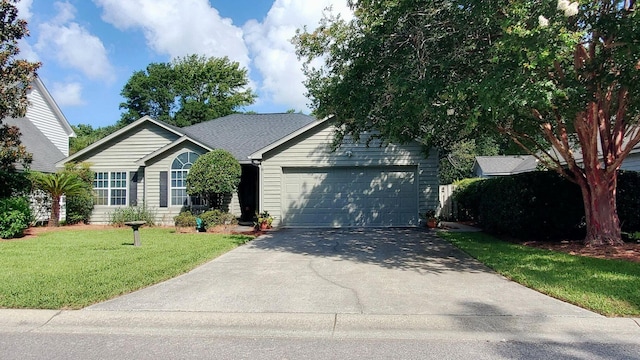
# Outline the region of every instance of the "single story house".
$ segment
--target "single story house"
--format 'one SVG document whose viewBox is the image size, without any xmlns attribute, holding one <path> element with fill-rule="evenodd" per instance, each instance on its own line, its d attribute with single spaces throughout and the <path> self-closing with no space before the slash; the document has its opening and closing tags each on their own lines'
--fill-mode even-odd
<svg viewBox="0 0 640 360">
<path fill-rule="evenodd" d="M 374 143 L 367 146 L 359 142 L 346 141 L 335 151 L 331 150 L 334 128 L 330 119 L 318 120 L 308 115 L 288 113 L 284 114 L 235 114 L 182 128 L 178 128 L 145 116 L 56 164 L 59 168 L 68 162 L 88 162 L 96 173 L 94 185 L 98 200 L 90 220 L 94 223 L 107 223 L 111 212 L 118 207 L 143 205 L 155 209 L 159 223 L 172 226 L 174 217 L 195 200 L 186 194 L 186 177 L 191 166 L 198 156 L 217 148 L 228 150 L 241 163 L 242 175 L 238 191 L 231 200 L 229 211 L 240 217 L 252 218 L 256 211 L 268 211 L 275 219 L 274 226 L 305 227 L 417 226 L 419 222 L 419 214 L 438 206 L 438 156 L 433 150 L 428 157 L 419 143 L 401 145 Z"/>
<path fill-rule="evenodd" d="M 472 169 L 474 176 L 482 178 L 511 175 L 533 171 L 537 168 L 537 161 L 534 156 L 528 155 L 514 155 L 512 156 L 476 156 L 474 162 Z"/>
</svg>

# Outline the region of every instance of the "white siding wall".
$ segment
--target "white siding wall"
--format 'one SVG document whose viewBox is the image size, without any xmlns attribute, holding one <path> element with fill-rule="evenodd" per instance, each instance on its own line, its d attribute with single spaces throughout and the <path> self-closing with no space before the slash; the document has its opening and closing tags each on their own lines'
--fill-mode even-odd
<svg viewBox="0 0 640 360">
<path fill-rule="evenodd" d="M 267 210 L 275 217 L 274 226 L 278 225 L 282 215 L 282 207 L 283 167 L 317 167 L 340 166 L 389 166 L 398 165 L 403 166 L 410 165 L 417 166 L 419 197 L 419 212 L 423 213 L 428 209 L 435 209 L 438 205 L 438 159 L 437 154 L 434 150 L 426 157 L 420 145 L 416 143 L 403 146 L 391 145 L 384 147 L 378 147 L 376 143 L 367 147 L 363 144 L 354 144 L 344 145 L 332 153 L 329 145 L 333 142 L 333 127 L 319 126 L 319 128 L 312 130 L 304 136 L 271 151 L 263 156 L 261 179 L 260 178 L 262 192 L 260 203 L 261 210 Z"/>
<path fill-rule="evenodd" d="M 144 123 L 119 137 L 120 141 L 114 141 L 99 147 L 93 151 L 75 160 L 79 162 L 87 162 L 91 164 L 91 169 L 96 172 L 105 171 L 124 171 L 128 172 L 138 171 L 137 201 L 139 205 L 145 204 L 150 207 L 158 207 L 158 201 L 154 204 L 144 197 L 145 184 L 148 184 L 148 174 L 136 164 L 138 160 L 172 142 L 178 139 L 177 135 L 151 123 Z M 91 223 L 107 223 L 110 215 L 118 206 L 100 206 L 96 205 L 91 216 Z M 129 204 L 130 193 L 127 183 L 127 204 Z"/>
<path fill-rule="evenodd" d="M 27 109 L 27 113 L 26 117 L 30 119 L 33 124 L 67 157 L 69 154 L 69 137 L 59 120 L 56 116 L 54 111 L 51 107 L 45 100 L 38 86 L 33 86 L 28 95 L 28 99 L 30 103 Z"/>
</svg>

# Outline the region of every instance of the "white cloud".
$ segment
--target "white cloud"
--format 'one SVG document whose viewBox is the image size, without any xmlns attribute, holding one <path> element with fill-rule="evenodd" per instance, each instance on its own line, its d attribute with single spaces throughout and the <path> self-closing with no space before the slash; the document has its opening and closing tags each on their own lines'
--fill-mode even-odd
<svg viewBox="0 0 640 360">
<path fill-rule="evenodd" d="M 250 50 L 254 66 L 262 75 L 263 80 L 259 89 L 262 99 L 291 108 L 298 110 L 305 110 L 309 101 L 304 95 L 306 90 L 303 84 L 304 78 L 301 68 L 302 66 L 295 53 L 295 48 L 291 42 L 296 30 L 306 25 L 309 31 L 313 31 L 317 26 L 326 8 L 331 7 L 333 14 L 339 14 L 348 19 L 353 15 L 344 0 L 320 0 L 311 2 L 307 0 L 276 0 L 262 24 L 255 20 L 248 21 L 244 26 L 245 40 Z"/>
<path fill-rule="evenodd" d="M 19 17 L 23 19 L 28 20 L 31 18 L 32 14 L 30 10 L 32 5 L 33 0 L 22 0 L 15 4 L 15 5 L 18 10 Z"/>
<path fill-rule="evenodd" d="M 76 9 L 69 3 L 58 2 L 54 4 L 58 11 L 57 15 L 48 22 L 39 25 L 40 34 L 35 49 L 43 55 L 47 54 L 55 58 L 61 66 L 77 69 L 90 78 L 110 81 L 114 79 L 113 68 L 108 58 L 106 50 L 101 40 L 92 34 L 84 27 L 73 21 Z"/>
<path fill-rule="evenodd" d="M 57 104 L 61 106 L 77 106 L 84 105 L 84 102 L 82 98 L 82 85 L 76 82 L 68 83 L 56 83 L 58 82 L 52 84 L 52 96 L 56 101 Z"/>
<path fill-rule="evenodd" d="M 239 62 L 241 66 L 248 67 L 249 63 L 248 51 L 242 39 L 242 30 L 232 24 L 230 19 L 222 18 L 217 10 L 211 6 L 208 0 L 93 0 L 104 9 L 102 19 L 121 30 L 134 29 L 142 29 L 148 44 L 153 50 L 160 54 L 167 54 L 172 58 L 194 54 L 219 57 L 226 56 L 233 61 Z"/>
</svg>

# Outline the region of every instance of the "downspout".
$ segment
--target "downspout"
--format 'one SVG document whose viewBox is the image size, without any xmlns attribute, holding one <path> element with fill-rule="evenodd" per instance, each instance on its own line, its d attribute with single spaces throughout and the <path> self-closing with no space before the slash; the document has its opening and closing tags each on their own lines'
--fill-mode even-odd
<svg viewBox="0 0 640 360">
<path fill-rule="evenodd" d="M 263 212 L 263 207 L 264 195 L 262 190 L 263 186 L 262 187 L 263 181 L 263 173 L 262 162 L 263 161 L 259 160 L 252 159 L 252 163 L 253 165 L 258 167 L 258 173 L 257 190 L 256 188 L 258 195 L 258 205 L 257 212 L 259 213 Z"/>
</svg>

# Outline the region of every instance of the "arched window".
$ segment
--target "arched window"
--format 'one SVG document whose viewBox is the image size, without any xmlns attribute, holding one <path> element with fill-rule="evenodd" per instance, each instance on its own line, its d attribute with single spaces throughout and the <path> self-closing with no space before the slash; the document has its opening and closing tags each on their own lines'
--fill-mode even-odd
<svg viewBox="0 0 640 360">
<path fill-rule="evenodd" d="M 199 156 L 199 154 L 192 152 L 184 152 L 176 157 L 173 162 L 171 168 L 171 185 L 170 189 L 171 193 L 171 205 L 178 206 L 191 205 L 191 200 L 188 195 L 186 189 L 186 180 L 189 170 L 195 161 Z"/>
</svg>

